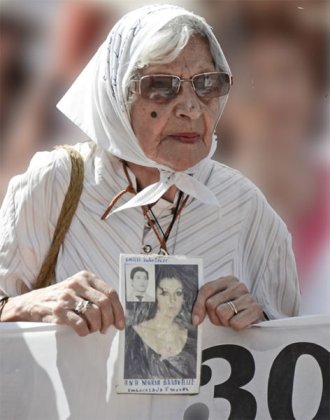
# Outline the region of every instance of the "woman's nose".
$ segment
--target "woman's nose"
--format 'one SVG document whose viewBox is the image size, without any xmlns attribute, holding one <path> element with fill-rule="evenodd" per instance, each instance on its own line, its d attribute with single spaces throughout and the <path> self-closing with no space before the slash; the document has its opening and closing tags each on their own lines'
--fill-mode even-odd
<svg viewBox="0 0 330 420">
<path fill-rule="evenodd" d="M 170 301 L 171 305 L 173 303 L 175 303 L 176 299 L 176 297 L 172 295 L 169 296 Z"/>
<path fill-rule="evenodd" d="M 182 83 L 180 92 L 177 97 L 177 101 L 175 111 L 177 117 L 187 117 L 191 119 L 198 119 L 201 114 L 201 106 L 200 101 L 191 84 L 192 83 Z"/>
</svg>

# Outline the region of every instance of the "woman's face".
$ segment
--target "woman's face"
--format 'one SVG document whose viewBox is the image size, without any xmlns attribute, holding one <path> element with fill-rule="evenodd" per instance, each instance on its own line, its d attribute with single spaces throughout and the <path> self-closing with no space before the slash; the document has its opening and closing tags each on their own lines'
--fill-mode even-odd
<svg viewBox="0 0 330 420">
<path fill-rule="evenodd" d="M 158 311 L 164 315 L 174 319 L 178 315 L 181 310 L 184 300 L 183 289 L 181 281 L 175 278 L 163 278 L 160 282 L 157 288 L 156 293 L 157 300 L 158 306 Z"/>
<path fill-rule="evenodd" d="M 146 156 L 156 162 L 167 166 L 177 171 L 181 171 L 190 168 L 208 155 L 211 145 L 213 132 L 219 116 L 220 110 L 219 98 L 201 99 L 195 93 L 190 83 L 182 83 L 179 93 L 175 98 L 161 102 L 155 102 L 135 94 L 133 98 L 131 113 L 132 127 Z M 177 58 L 172 63 L 160 65 L 150 65 L 143 69 L 141 76 L 161 74 L 174 75 L 184 78 L 190 78 L 196 74 L 215 71 L 213 60 L 206 40 L 199 36 L 193 36 Z M 158 113 L 156 118 L 151 117 L 152 112 Z"/>
</svg>

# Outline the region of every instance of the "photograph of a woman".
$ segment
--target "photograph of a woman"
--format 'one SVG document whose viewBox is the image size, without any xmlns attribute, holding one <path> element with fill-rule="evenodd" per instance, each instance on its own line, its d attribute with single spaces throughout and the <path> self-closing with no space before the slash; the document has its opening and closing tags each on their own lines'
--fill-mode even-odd
<svg viewBox="0 0 330 420">
<path fill-rule="evenodd" d="M 131 304 L 131 317 L 132 323 L 126 327 L 125 336 L 125 350 L 124 379 L 177 378 L 196 378 L 197 344 L 197 327 L 193 326 L 191 320 L 191 313 L 198 289 L 198 265 L 155 265 L 156 291 L 156 303 Z"/>
</svg>

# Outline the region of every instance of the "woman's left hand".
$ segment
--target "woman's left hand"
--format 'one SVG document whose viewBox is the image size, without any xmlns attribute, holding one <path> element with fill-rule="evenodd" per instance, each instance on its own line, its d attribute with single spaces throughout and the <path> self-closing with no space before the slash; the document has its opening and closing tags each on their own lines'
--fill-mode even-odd
<svg viewBox="0 0 330 420">
<path fill-rule="evenodd" d="M 262 307 L 255 300 L 248 290 L 245 284 L 241 282 L 234 276 L 226 276 L 205 284 L 200 288 L 192 313 L 192 321 L 194 325 L 199 325 L 204 319 L 207 313 L 211 322 L 216 325 L 230 327 L 236 330 L 241 330 L 257 322 L 265 320 Z"/>
</svg>

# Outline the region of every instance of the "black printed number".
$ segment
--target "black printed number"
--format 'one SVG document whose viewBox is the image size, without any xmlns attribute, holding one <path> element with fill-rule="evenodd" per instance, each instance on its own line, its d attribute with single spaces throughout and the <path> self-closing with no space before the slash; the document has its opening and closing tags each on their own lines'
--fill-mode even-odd
<svg viewBox="0 0 330 420">
<path fill-rule="evenodd" d="M 302 342 L 289 344 L 280 352 L 274 361 L 270 373 L 268 388 L 268 401 L 269 411 L 273 420 L 280 420 L 284 419 L 291 420 L 295 419 L 292 407 L 292 399 L 295 370 L 296 364 L 300 356 L 305 355 L 310 355 L 317 361 L 320 367 L 323 381 L 323 389 L 319 407 L 314 419 L 318 420 L 330 418 L 330 357 L 329 352 L 324 348 L 314 343 Z M 306 384 L 306 392 L 312 392 L 308 384 Z"/>
<path fill-rule="evenodd" d="M 223 398 L 229 401 L 231 406 L 230 416 L 227 420 L 236 419 L 245 419 L 247 420 L 254 419 L 256 415 L 257 405 L 254 396 L 248 391 L 240 388 L 250 382 L 254 375 L 255 371 L 255 365 L 254 360 L 250 352 L 241 346 L 233 345 L 219 345 L 207 349 L 203 351 L 202 362 L 217 358 L 222 358 L 228 361 L 231 367 L 231 374 L 227 381 L 214 387 L 214 398 Z M 210 381 L 212 374 L 210 367 L 206 365 L 202 365 L 201 380 L 201 385 L 205 385 Z"/>
</svg>

